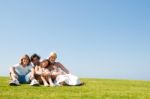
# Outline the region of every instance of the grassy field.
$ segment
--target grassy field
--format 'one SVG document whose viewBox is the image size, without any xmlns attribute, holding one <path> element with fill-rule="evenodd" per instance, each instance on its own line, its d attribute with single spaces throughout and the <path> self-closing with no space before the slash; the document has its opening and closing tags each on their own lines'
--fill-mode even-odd
<svg viewBox="0 0 150 99">
<path fill-rule="evenodd" d="M 9 79 L 8 77 L 0 77 L 0 99 L 150 99 L 150 82 L 148 81 L 143 81 L 125 80 L 120 80 L 102 79 L 87 79 L 85 78 L 81 79 L 82 81 L 86 83 L 86 85 L 82 86 L 76 86 L 68 87 L 70 86 L 56 87 L 46 87 L 42 86 L 36 87 L 30 86 L 26 84 L 24 84 L 20 86 L 14 87 L 16 86 L 10 86 L 8 85 Z"/>
</svg>

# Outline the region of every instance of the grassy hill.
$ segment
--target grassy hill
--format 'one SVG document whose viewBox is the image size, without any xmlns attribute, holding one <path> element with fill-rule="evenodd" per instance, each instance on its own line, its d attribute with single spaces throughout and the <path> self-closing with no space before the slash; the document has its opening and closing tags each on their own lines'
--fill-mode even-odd
<svg viewBox="0 0 150 99">
<path fill-rule="evenodd" d="M 80 79 L 86 83 L 86 85 L 82 86 L 76 86 L 68 87 L 70 86 L 56 87 L 43 87 L 45 86 L 36 87 L 30 86 L 26 84 L 24 84 L 20 86 L 14 87 L 16 86 L 10 86 L 8 85 L 9 79 L 8 77 L 0 77 L 0 99 L 150 99 L 150 82 L 148 81 L 143 81 L 125 80 L 120 80 L 102 79 L 85 79 L 87 78 Z"/>
</svg>

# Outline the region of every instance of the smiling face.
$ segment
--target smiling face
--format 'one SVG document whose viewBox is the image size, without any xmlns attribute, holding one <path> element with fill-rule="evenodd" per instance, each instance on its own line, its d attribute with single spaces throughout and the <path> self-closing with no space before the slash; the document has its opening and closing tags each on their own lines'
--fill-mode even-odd
<svg viewBox="0 0 150 99">
<path fill-rule="evenodd" d="M 51 52 L 49 58 L 50 63 L 53 63 L 51 64 L 55 63 L 55 61 L 57 57 L 57 56 L 56 52 Z"/>
<path fill-rule="evenodd" d="M 32 60 L 32 62 L 35 66 L 38 65 L 39 65 L 40 61 L 40 59 L 36 57 L 35 56 Z"/>
<path fill-rule="evenodd" d="M 22 66 L 26 66 L 30 64 L 30 59 L 28 55 L 25 55 L 21 57 L 20 63 Z"/>
<path fill-rule="evenodd" d="M 29 63 L 29 59 L 27 58 L 23 58 L 22 60 L 22 64 L 23 66 L 27 66 Z"/>
<path fill-rule="evenodd" d="M 45 68 L 49 65 L 49 61 L 48 60 L 44 60 L 41 64 L 42 69 L 43 68 Z"/>
<path fill-rule="evenodd" d="M 49 61 L 53 64 L 55 62 L 56 58 L 55 56 L 51 56 L 49 59 Z"/>
</svg>

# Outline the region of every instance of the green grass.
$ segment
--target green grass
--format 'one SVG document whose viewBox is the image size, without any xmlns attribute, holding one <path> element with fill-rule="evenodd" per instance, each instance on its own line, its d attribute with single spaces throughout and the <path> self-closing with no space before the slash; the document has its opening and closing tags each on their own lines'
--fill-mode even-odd
<svg viewBox="0 0 150 99">
<path fill-rule="evenodd" d="M 102 79 L 87 79 L 85 78 L 81 79 L 82 81 L 86 83 L 86 85 L 82 86 L 76 86 L 68 87 L 70 86 L 56 87 L 43 87 L 45 86 L 36 87 L 30 86 L 26 84 L 24 84 L 20 86 L 14 87 L 16 86 L 10 86 L 8 85 L 9 79 L 8 77 L 0 77 L 0 99 L 150 99 L 150 82 L 148 81 L 144 81 L 126 80 L 120 80 Z"/>
</svg>

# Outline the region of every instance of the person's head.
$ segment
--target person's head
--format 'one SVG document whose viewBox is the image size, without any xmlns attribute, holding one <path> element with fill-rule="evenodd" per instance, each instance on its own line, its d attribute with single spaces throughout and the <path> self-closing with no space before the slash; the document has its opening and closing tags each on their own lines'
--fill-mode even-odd
<svg viewBox="0 0 150 99">
<path fill-rule="evenodd" d="M 31 59 L 31 62 L 35 65 L 39 65 L 40 61 L 40 56 L 36 54 L 33 54 L 30 59 Z"/>
<path fill-rule="evenodd" d="M 41 67 L 44 68 L 48 67 L 50 64 L 49 60 L 48 59 L 44 59 L 40 64 Z"/>
<path fill-rule="evenodd" d="M 27 54 L 23 56 L 22 56 L 20 60 L 20 64 L 24 66 L 26 66 L 30 64 L 30 59 L 28 55 Z"/>
<path fill-rule="evenodd" d="M 49 61 L 53 64 L 55 61 L 57 57 L 57 56 L 56 52 L 51 52 L 49 56 Z"/>
</svg>

